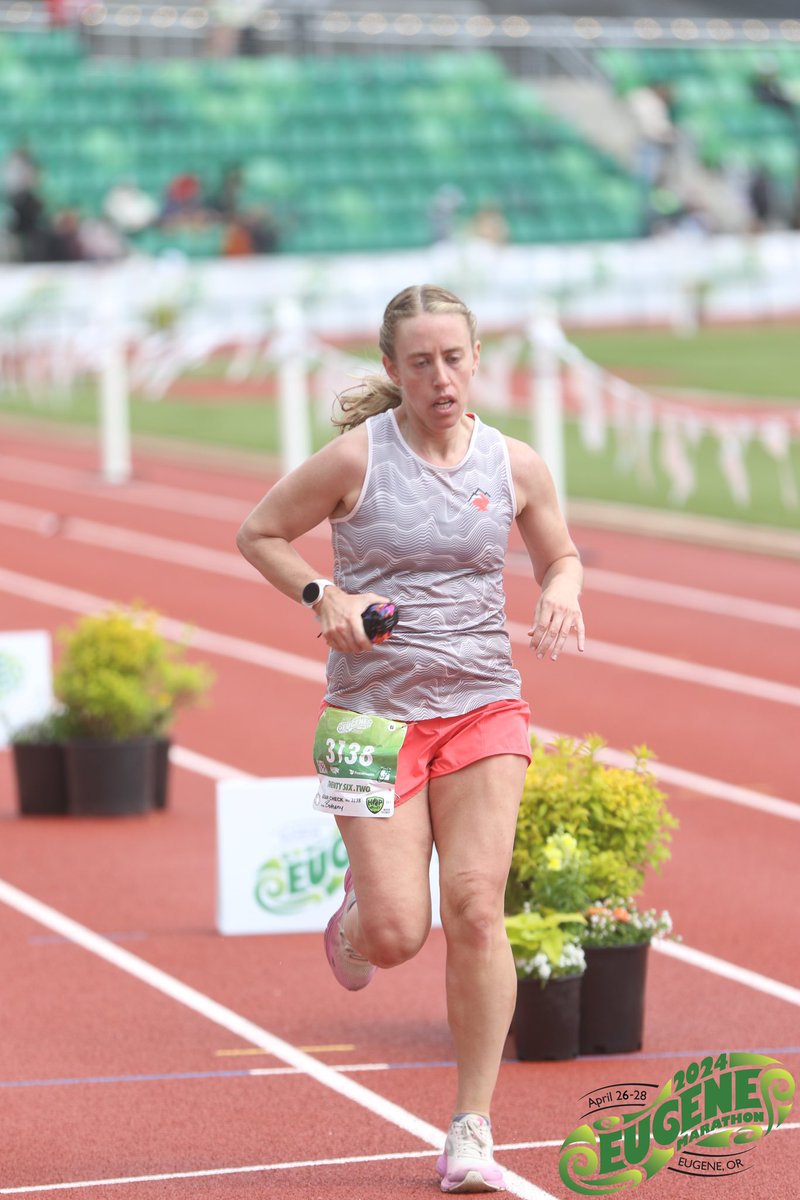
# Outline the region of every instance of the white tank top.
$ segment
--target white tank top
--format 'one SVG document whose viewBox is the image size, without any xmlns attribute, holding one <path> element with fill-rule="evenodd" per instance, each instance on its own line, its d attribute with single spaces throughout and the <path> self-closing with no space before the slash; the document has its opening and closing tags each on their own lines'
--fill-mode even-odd
<svg viewBox="0 0 800 1200">
<path fill-rule="evenodd" d="M 335 583 L 348 593 L 376 592 L 390 598 L 400 609 L 400 621 L 388 641 L 365 653 L 329 652 L 327 701 L 337 707 L 409 721 L 460 715 L 494 701 L 520 698 L 521 680 L 511 661 L 509 638 L 505 628 L 505 600 L 502 575 L 510 528 L 515 515 L 515 497 L 506 442 L 500 432 L 475 418 L 469 447 L 462 461 L 454 467 L 435 466 L 415 454 L 403 439 L 393 410 L 368 418 L 369 463 L 356 507 L 344 518 L 331 518 Z"/>
</svg>

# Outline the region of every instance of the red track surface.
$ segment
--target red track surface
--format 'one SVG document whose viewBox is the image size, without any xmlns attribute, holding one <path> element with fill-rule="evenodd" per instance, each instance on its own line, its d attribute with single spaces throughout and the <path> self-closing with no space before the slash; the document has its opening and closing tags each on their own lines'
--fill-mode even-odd
<svg viewBox="0 0 800 1200">
<path fill-rule="evenodd" d="M 302 1074 L 249 1075 L 253 1067 L 280 1067 L 273 1057 L 218 1053 L 248 1047 L 241 1039 L 1 903 L 0 943 L 6 948 L 0 994 L 6 1035 L 0 1042 L 0 1102 L 3 1111 L 0 1194 L 79 1182 L 70 1195 L 117 1199 L 417 1197 L 437 1195 L 432 1153 L 418 1138 Z M 379 977 L 366 993 L 347 995 L 330 978 L 317 936 L 220 938 L 214 931 L 214 784 L 192 772 L 175 770 L 170 810 L 135 820 L 17 819 L 9 755 L 0 758 L 0 877 L 98 932 L 297 1047 L 337 1047 L 310 1052 L 323 1063 L 391 1065 L 350 1077 L 441 1129 L 449 1120 L 455 1079 L 444 1009 L 442 936 L 435 932 L 417 961 Z M 233 554 L 233 531 L 267 484 L 250 471 L 168 464 L 164 458 L 137 457 L 135 483 L 115 490 L 98 484 L 92 448 L 8 432 L 0 444 L 0 566 L 24 576 L 126 603 L 139 596 L 170 617 L 323 662 L 323 651 L 306 616 L 246 571 L 213 572 L 128 552 L 131 530 Z M 769 1050 L 799 1076 L 798 1005 L 656 953 L 651 958 L 644 1053 L 545 1065 L 504 1063 L 493 1116 L 500 1161 L 554 1197 L 572 1197 L 558 1178 L 558 1146 L 582 1116 L 579 1098 L 590 1090 L 636 1080 L 660 1084 L 699 1051 Z M 664 763 L 796 802 L 797 706 L 567 655 L 555 665 L 515 649 L 536 724 L 577 735 L 596 730 L 619 750 L 646 741 Z M 800 896 L 797 822 L 689 791 L 669 787 L 671 807 L 681 821 L 670 863 L 648 882 L 646 901 L 670 910 L 686 945 L 800 988 L 800 961 L 794 918 Z M 176 733 L 179 744 L 254 774 L 305 774 L 320 684 L 204 651 L 219 676 L 210 705 L 182 716 Z M 616 596 L 588 589 L 585 606 L 589 637 L 797 687 L 800 631 Z M 796 563 L 576 528 L 588 566 L 792 607 L 800 595 Z M 696 1197 L 713 1188 L 727 1200 L 794 1198 L 800 1130 L 778 1130 L 751 1154 L 751 1171 L 714 1182 L 665 1171 L 643 1187 L 642 1197 Z M 73 620 L 73 612 L 5 591 L 0 583 L 0 629 L 57 628 Z M 203 515 L 151 505 L 153 484 L 227 499 Z M 515 569 L 507 579 L 509 617 L 527 622 L 535 591 Z M 80 519 L 118 528 L 118 549 L 88 544 Z M 330 556 L 322 539 L 307 538 L 308 558 L 325 571 Z M 39 523 L 30 509 L 60 514 L 60 527 Z M 321 1165 L 319 1161 L 372 1155 L 378 1161 Z M 316 1164 L 289 1169 L 230 1171 L 293 1162 Z M 14 521 L 2 503 L 25 506 Z M 126 1176 L 133 1182 L 87 1185 Z"/>
</svg>

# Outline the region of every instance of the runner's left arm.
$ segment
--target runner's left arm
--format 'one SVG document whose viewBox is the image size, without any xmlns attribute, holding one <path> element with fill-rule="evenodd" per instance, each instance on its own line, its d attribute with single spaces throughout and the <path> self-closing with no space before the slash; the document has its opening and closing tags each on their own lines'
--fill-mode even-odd
<svg viewBox="0 0 800 1200">
<path fill-rule="evenodd" d="M 579 601 L 583 580 L 583 570 L 578 551 L 568 531 L 549 470 L 540 456 L 523 442 L 508 437 L 507 441 L 516 496 L 516 519 L 533 567 L 534 575 L 541 588 L 529 634 L 532 647 L 541 659 L 548 653 L 555 662 L 571 632 L 575 633 L 578 650 L 583 652 L 585 641 L 585 628 Z"/>
</svg>

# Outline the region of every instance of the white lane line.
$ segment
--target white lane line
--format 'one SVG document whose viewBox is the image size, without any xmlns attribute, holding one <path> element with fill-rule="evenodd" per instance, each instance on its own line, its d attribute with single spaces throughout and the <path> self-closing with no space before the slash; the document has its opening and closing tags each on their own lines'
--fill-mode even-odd
<svg viewBox="0 0 800 1200">
<path fill-rule="evenodd" d="M 794 1005 L 800 1005 L 800 989 L 683 944 L 655 939 L 652 944 L 655 949 L 669 956 L 736 982 L 760 992 L 786 1001 Z M 183 759 L 184 752 L 174 746 L 169 756 L 175 764 L 217 780 L 243 775 L 235 769 L 215 760 L 206 759 L 200 763 L 201 756 Z M 549 742 L 559 736 L 552 731 L 539 727 L 532 727 L 532 731 L 542 742 Z M 615 760 L 614 765 L 629 765 L 633 761 L 632 756 L 611 752 Z M 797 820 L 800 813 L 800 807 L 783 802 L 786 809 L 791 810 L 791 818 Z M 790 814 L 780 811 L 774 815 L 786 816 Z M 658 764 L 650 764 L 651 768 Z"/>
<path fill-rule="evenodd" d="M 68 518 L 61 535 L 82 543 L 223 575 L 264 586 L 260 576 L 240 555 L 150 534 L 125 530 L 78 518 Z M 800 688 L 743 674 L 590 638 L 585 653 L 588 659 L 616 666 L 795 706 L 800 705 Z M 527 627 L 520 623 L 508 621 L 507 626 L 514 643 L 528 645 Z M 39 521 L 46 521 L 48 514 L 42 513 Z M 0 522 L 3 508 L 0 503 Z"/>
<path fill-rule="evenodd" d="M 324 663 L 246 640 L 187 625 L 164 617 L 160 626 L 166 635 L 181 641 L 188 635 L 191 645 L 218 655 L 317 683 L 325 683 Z M 650 769 L 665 782 L 788 819 L 800 820 L 800 807 L 784 800 L 654 761 Z M 109 607 L 112 601 L 77 590 L 19 574 L 0 567 L 0 589 L 33 601 L 71 612 L 86 613 Z M 630 765 L 631 758 L 620 751 L 605 749 L 600 754 L 614 765 Z M 242 777 L 236 768 L 218 764 L 219 778 Z M 534 732 L 546 741 L 565 735 L 534 727 Z M 204 758 L 192 751 L 174 747 L 173 754 L 187 756 L 184 761 L 188 767 L 188 755 L 195 755 L 197 761 Z"/>
<path fill-rule="evenodd" d="M 184 543 L 12 502 L 0 502 L 0 522 L 44 533 L 54 532 L 54 522 L 63 521 L 63 535 L 75 540 L 175 561 L 185 565 L 258 580 L 257 574 L 233 553 L 210 550 L 192 543 Z M 682 585 L 638 577 L 598 568 L 587 567 L 585 572 L 587 589 L 692 610 L 736 618 L 800 631 L 800 608 Z M 240 524 L 251 506 L 227 496 L 196 492 L 168 485 L 138 482 L 113 488 L 102 487 L 102 499 L 224 520 L 227 525 Z M 33 464 L 20 468 L 20 461 L 0 457 L 0 477 L 46 486 L 55 486 L 92 496 L 91 479 L 84 473 L 70 468 Z M 531 578 L 531 568 L 524 553 L 510 553 L 507 568 L 510 573 Z M 329 528 L 324 521 L 307 535 L 331 541 Z"/>
<path fill-rule="evenodd" d="M 784 819 L 800 821 L 800 805 L 792 802 L 666 764 L 651 759 L 647 767 L 660 781 L 680 787 L 695 793 L 735 804 Z M 177 765 L 217 781 L 234 778 L 255 778 L 234 767 L 182 747 L 172 746 L 169 757 Z M 605 747 L 598 752 L 598 758 L 612 766 L 631 767 L 636 761 L 631 753 Z M 538 726 L 531 726 L 531 733 L 543 742 L 550 743 L 566 735 Z"/>
<path fill-rule="evenodd" d="M 588 638 L 584 653 L 585 659 L 627 669 L 796 707 L 800 707 L 800 687 L 691 662 L 651 652 L 605 642 L 594 638 Z M 507 627 L 511 640 L 516 644 L 529 646 L 528 627 L 519 622 L 507 621 Z"/>
<path fill-rule="evenodd" d="M 330 1066 L 311 1056 L 201 992 L 5 881 L 0 879 L 0 900 L 16 911 L 56 933 L 250 1044 L 256 1046 L 325 1087 L 439 1151 L 444 1143 L 445 1132 Z M 555 1200 L 552 1196 L 528 1180 L 506 1170 L 507 1190 L 525 1200 Z"/>
<path fill-rule="evenodd" d="M 749 622 L 800 630 L 800 608 L 768 602 L 746 597 L 657 580 L 649 579 L 598 568 L 585 567 L 585 585 L 588 592 L 596 591 L 688 610 L 708 613 L 741 619 Z M 531 570 L 527 557 L 518 551 L 509 554 L 507 570 L 512 574 L 530 578 Z"/>
<path fill-rule="evenodd" d="M 794 803 L 680 768 L 650 759 L 648 769 L 662 782 L 756 810 L 786 819 L 800 821 L 800 804 Z M 606 747 L 600 750 L 598 758 L 612 766 L 631 766 L 634 762 L 633 755 Z"/>
<path fill-rule="evenodd" d="M 800 805 L 792 802 L 719 780 L 651 759 L 648 763 L 648 769 L 662 782 L 684 788 L 695 793 L 737 804 L 789 820 L 800 821 Z M 628 768 L 635 765 L 634 754 L 604 746 L 598 752 L 597 758 L 611 766 Z M 541 742 L 550 743 L 561 737 L 570 736 L 540 726 L 531 726 L 531 731 Z"/>
<path fill-rule="evenodd" d="M 6 1188 L 0 1188 L 0 1195 L 15 1195 L 150 1182 L 250 1174 L 265 1172 L 354 1165 L 365 1163 L 376 1163 L 431 1158 L 431 1151 L 407 1151 L 382 1154 L 252 1165 L 239 1167 L 213 1168 L 191 1172 L 128 1177 Z M 500 1144 L 495 1146 L 495 1152 L 561 1148 L 564 1139 L 539 1140 Z M 799 1123 L 785 1123 L 774 1128 L 773 1133 L 800 1130 Z"/>
<path fill-rule="evenodd" d="M 680 681 L 791 706 L 800 708 L 800 689 L 792 685 L 713 667 L 627 646 L 621 646 L 591 638 L 584 653 L 589 660 Z M 321 662 L 313 665 L 313 673 L 309 674 L 307 664 L 312 661 L 255 643 L 194 627 L 193 642 L 200 648 L 269 667 L 276 655 L 285 656 L 289 665 L 294 662 L 294 673 L 309 679 L 320 679 Z M 74 590 L 5 569 L 0 576 L 0 588 L 49 604 L 45 596 L 57 590 L 65 596 Z M 512 642 L 528 647 L 529 641 L 527 625 L 511 620 L 507 624 Z M 190 565 L 210 562 L 211 558 L 226 557 L 224 552 L 198 546 L 191 551 L 197 560 Z M 180 558 L 177 544 L 167 539 L 154 539 L 163 543 L 158 557 L 174 562 Z M 107 607 L 112 601 L 94 597 L 93 606 Z M 86 612 L 85 607 L 75 607 L 65 601 L 63 606 L 73 611 Z M 150 534 L 141 534 L 139 540 L 155 541 Z M 239 574 L 240 568 L 232 569 L 223 574 Z M 255 581 L 259 581 L 258 573 L 249 568 Z M 83 597 L 87 593 L 73 593 Z"/>
<path fill-rule="evenodd" d="M 172 744 L 169 753 L 170 761 L 177 766 L 218 782 L 230 779 L 254 779 L 254 776 L 239 769 L 186 748 Z"/>
<path fill-rule="evenodd" d="M 262 1164 L 249 1166 L 209 1169 L 187 1172 L 141 1176 L 136 1176 L 12 1188 L 0 1188 L 0 1195 L 14 1195 L 97 1187 L 237 1175 L 274 1171 L 295 1170 L 428 1158 L 432 1156 L 431 1151 L 410 1151 L 383 1154 Z M 562 1146 L 562 1140 L 510 1144 L 495 1147 L 495 1151 L 558 1147 Z"/>
<path fill-rule="evenodd" d="M 254 494 L 252 502 L 171 485 L 135 480 L 129 483 L 110 486 L 104 484 L 91 472 L 47 462 L 0 456 L 0 478 L 48 489 L 55 489 L 92 497 L 102 497 L 103 501 L 131 504 L 166 511 L 170 510 L 209 519 L 221 520 L 228 524 L 240 524 L 260 497 Z M 254 479 L 254 493 L 259 486 Z"/>
<path fill-rule="evenodd" d="M 660 604 L 719 615 L 796 630 L 800 630 L 800 609 L 768 602 L 693 587 L 637 577 L 597 568 L 587 567 L 585 571 L 586 588 L 590 591 L 599 591 Z"/>
<path fill-rule="evenodd" d="M 753 989 L 796 1006 L 800 1007 L 800 989 L 738 965 L 680 943 L 655 939 L 652 943 L 653 949 L 660 953 Z"/>
<path fill-rule="evenodd" d="M 324 663 L 243 639 L 209 630 L 170 618 L 161 618 L 157 626 L 166 636 L 175 641 L 189 641 L 192 647 L 225 657 L 260 666 L 295 677 L 323 683 L 326 676 Z M 109 608 L 114 601 L 75 589 L 0 568 L 0 590 L 46 605 L 83 614 Z"/>
</svg>

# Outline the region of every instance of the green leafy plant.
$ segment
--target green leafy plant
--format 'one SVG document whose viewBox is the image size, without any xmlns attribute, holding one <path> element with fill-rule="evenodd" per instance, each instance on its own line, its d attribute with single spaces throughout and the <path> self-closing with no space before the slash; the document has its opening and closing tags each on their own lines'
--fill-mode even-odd
<svg viewBox="0 0 800 1200">
<path fill-rule="evenodd" d="M 55 673 L 54 690 L 64 709 L 64 722 L 70 736 L 122 739 L 145 735 L 165 735 L 178 709 L 198 699 L 209 688 L 213 677 L 205 664 L 185 662 L 186 645 L 169 642 L 157 629 L 158 615 L 149 609 L 114 609 L 82 617 L 75 628 L 60 631 L 63 653 Z"/>
<path fill-rule="evenodd" d="M 658 914 L 655 909 L 640 910 L 631 897 L 624 900 L 612 897 L 588 907 L 586 911 L 586 926 L 582 933 L 582 943 L 584 947 L 599 947 L 633 945 L 649 942 L 655 938 L 666 937 L 671 934 L 673 926 L 669 912 L 665 910 Z"/>
<path fill-rule="evenodd" d="M 62 743 L 70 734 L 70 725 L 68 715 L 61 709 L 53 709 L 42 717 L 36 720 L 31 721 L 13 731 L 10 736 L 9 741 L 13 744 L 43 744 Z"/>
<path fill-rule="evenodd" d="M 580 939 L 580 930 L 586 920 L 580 912 L 552 912 L 545 914 L 528 910 L 505 917 L 505 924 L 514 959 L 517 976 L 522 979 L 537 978 L 544 985 L 549 979 L 582 974 L 585 968 L 585 959 Z"/>
<path fill-rule="evenodd" d="M 550 747 L 533 739 L 531 764 L 526 775 L 506 895 L 506 912 L 520 912 L 526 903 L 533 909 L 540 904 L 542 855 L 548 839 L 559 833 L 572 835 L 584 855 L 587 896 L 629 896 L 641 891 L 646 867 L 657 867 L 670 856 L 671 831 L 678 825 L 666 806 L 666 799 L 647 763 L 652 753 L 645 747 L 633 748 L 634 765 L 626 769 L 602 764 L 598 756 L 605 743 L 599 736 L 589 736 L 583 742 L 561 737 Z"/>
<path fill-rule="evenodd" d="M 548 837 L 537 853 L 526 904 L 532 910 L 543 912 L 584 910 L 589 900 L 586 882 L 587 868 L 586 855 L 572 834 L 560 829 Z"/>
</svg>

